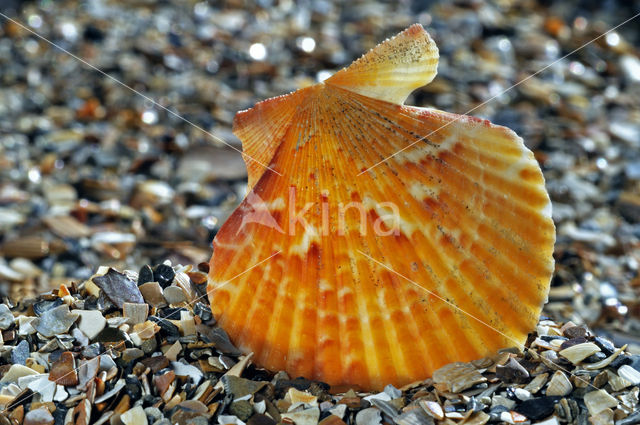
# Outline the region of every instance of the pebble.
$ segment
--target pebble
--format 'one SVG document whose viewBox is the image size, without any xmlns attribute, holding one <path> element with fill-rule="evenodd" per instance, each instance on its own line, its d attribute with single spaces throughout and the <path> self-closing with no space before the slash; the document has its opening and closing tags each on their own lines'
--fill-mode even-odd
<svg viewBox="0 0 640 425">
<path fill-rule="evenodd" d="M 148 282 L 139 286 L 139 289 L 143 296 L 146 303 L 147 303 L 153 307 L 160 308 L 167 305 L 167 303 L 163 295 L 162 287 L 156 282 Z"/>
<path fill-rule="evenodd" d="M 158 282 L 162 288 L 166 288 L 168 286 L 172 283 L 175 276 L 175 272 L 174 272 L 173 268 L 165 264 L 158 264 L 153 271 L 154 281 Z"/>
<path fill-rule="evenodd" d="M 27 359 L 30 355 L 30 348 L 29 344 L 26 340 L 22 340 L 19 344 L 15 346 L 11 352 L 11 363 L 14 364 L 25 365 Z"/>
<path fill-rule="evenodd" d="M 183 290 L 176 286 L 169 286 L 164 289 L 163 294 L 164 298 L 169 304 L 174 305 L 186 302 L 186 298 Z"/>
<path fill-rule="evenodd" d="M 105 328 L 106 324 L 106 320 L 100 311 L 94 310 L 73 310 L 72 312 L 79 315 L 78 329 L 81 331 L 91 340 L 95 339 L 98 334 Z"/>
<path fill-rule="evenodd" d="M 9 308 L 6 304 L 0 304 L 0 330 L 5 330 L 9 328 L 13 323 L 14 321 L 14 317 Z"/>
</svg>

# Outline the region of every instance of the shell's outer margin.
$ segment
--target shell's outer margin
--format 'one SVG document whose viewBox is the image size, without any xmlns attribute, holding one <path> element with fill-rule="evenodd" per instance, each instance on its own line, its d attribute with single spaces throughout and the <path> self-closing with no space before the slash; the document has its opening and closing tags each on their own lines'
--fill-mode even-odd
<svg viewBox="0 0 640 425">
<path fill-rule="evenodd" d="M 554 226 L 550 216 L 550 202 L 539 165 L 518 136 L 510 130 L 480 119 L 401 104 L 411 91 L 434 78 L 437 59 L 435 44 L 420 25 L 415 25 L 371 51 L 323 83 L 260 103 L 237 116 L 233 127 L 248 154 L 284 176 L 248 161 L 250 193 L 216 235 L 210 273 L 210 298 L 214 314 L 242 350 L 254 352 L 259 365 L 335 384 L 354 384 L 367 388 L 380 388 L 389 383 L 400 385 L 427 377 L 440 366 L 453 361 L 468 361 L 525 341 L 528 332 L 534 328 L 547 295 L 553 267 Z M 358 173 L 426 135 L 430 136 L 358 177 Z M 415 286 L 388 269 L 396 270 L 421 287 Z M 274 253 L 279 253 L 258 267 L 253 266 Z M 458 306 L 459 310 L 439 300 L 438 296 Z M 383 268 L 367 255 L 390 267 Z"/>
</svg>

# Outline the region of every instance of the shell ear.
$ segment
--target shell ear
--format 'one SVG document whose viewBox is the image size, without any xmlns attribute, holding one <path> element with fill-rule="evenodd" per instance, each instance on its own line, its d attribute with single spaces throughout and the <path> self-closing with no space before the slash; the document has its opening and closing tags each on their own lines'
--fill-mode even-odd
<svg viewBox="0 0 640 425">
<path fill-rule="evenodd" d="M 343 69 L 325 81 L 324 83 L 343 88 L 373 98 L 402 105 L 412 91 L 429 83 L 435 77 L 439 57 L 438 50 L 435 43 L 420 24 L 415 24 L 394 37 L 389 39 L 378 45 L 348 67 Z"/>
<path fill-rule="evenodd" d="M 290 94 L 268 99 L 257 104 L 253 108 L 236 113 L 233 124 L 233 133 L 242 141 L 243 151 L 243 157 L 247 166 L 248 176 L 248 191 L 252 189 L 263 174 L 267 168 L 292 121 L 294 115 L 302 97 L 298 91 Z"/>
</svg>

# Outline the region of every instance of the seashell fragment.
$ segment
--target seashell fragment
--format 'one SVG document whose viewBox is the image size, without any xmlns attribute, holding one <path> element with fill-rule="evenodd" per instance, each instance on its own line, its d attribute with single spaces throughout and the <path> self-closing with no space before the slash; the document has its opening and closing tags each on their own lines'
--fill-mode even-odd
<svg viewBox="0 0 640 425">
<path fill-rule="evenodd" d="M 576 345 L 570 347 L 560 351 L 559 354 L 569 360 L 572 364 L 577 364 L 586 358 L 600 351 L 600 348 L 594 343 L 589 342 Z"/>
<path fill-rule="evenodd" d="M 414 25 L 381 44 L 322 83 L 262 102 L 235 116 L 234 133 L 242 140 L 248 172 L 248 195 L 215 236 L 208 288 L 213 314 L 243 352 L 255 352 L 257 365 L 337 385 L 357 384 L 364 388 L 380 389 L 389 382 L 398 387 L 430 376 L 436 369 L 455 361 L 468 361 L 492 355 L 500 348 L 522 345 L 535 324 L 548 293 L 553 264 L 554 227 L 542 173 L 532 153 L 513 131 L 476 118 L 402 104 L 411 92 L 434 79 L 439 55 L 435 43 L 420 25 Z"/>
<path fill-rule="evenodd" d="M 592 391 L 584 395 L 584 402 L 588 410 L 590 415 L 594 416 L 608 408 L 614 408 L 618 406 L 618 401 L 612 396 L 604 390 L 595 390 L 597 391 Z"/>
<path fill-rule="evenodd" d="M 564 396 L 570 394 L 573 389 L 573 387 L 571 383 L 565 374 L 561 371 L 556 371 L 552 377 L 548 385 L 546 392 L 546 396 Z"/>
</svg>

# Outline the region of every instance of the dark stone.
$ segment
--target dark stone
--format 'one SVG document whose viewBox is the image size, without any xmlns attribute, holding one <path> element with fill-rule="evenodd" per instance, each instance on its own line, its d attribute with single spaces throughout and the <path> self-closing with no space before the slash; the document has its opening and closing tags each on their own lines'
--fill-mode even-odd
<svg viewBox="0 0 640 425">
<path fill-rule="evenodd" d="M 84 39 L 90 42 L 99 43 L 104 39 L 104 35 L 102 31 L 97 27 L 91 24 L 86 24 L 88 25 L 84 28 L 83 35 Z"/>
<path fill-rule="evenodd" d="M 83 348 L 82 353 L 83 357 L 88 358 L 92 358 L 96 357 L 102 353 L 103 351 L 99 343 L 93 343 Z"/>
<path fill-rule="evenodd" d="M 127 335 L 122 331 L 116 328 L 106 326 L 94 339 L 94 341 L 104 343 L 124 341 L 127 340 Z"/>
<path fill-rule="evenodd" d="M 169 319 L 174 320 L 179 320 L 180 318 L 180 312 L 183 311 L 188 311 L 186 308 L 180 307 L 175 308 L 171 307 L 164 307 L 166 308 L 159 309 L 157 313 L 157 316 L 161 318 Z"/>
<path fill-rule="evenodd" d="M 152 282 L 154 277 L 153 272 L 150 266 L 149 265 L 146 265 L 142 266 L 139 272 L 137 284 L 139 286 L 143 284 L 148 282 Z"/>
<path fill-rule="evenodd" d="M 482 403 L 475 399 L 475 397 L 471 397 L 469 401 L 466 403 L 465 410 L 468 411 L 473 410 L 471 411 L 478 412 L 484 410 L 486 407 L 486 405 Z"/>
<path fill-rule="evenodd" d="M 125 378 L 125 389 L 126 393 L 130 396 L 132 400 L 136 400 L 140 399 L 142 392 L 141 385 L 139 379 L 134 375 L 127 375 Z"/>
<path fill-rule="evenodd" d="M 612 361 L 608 367 L 613 370 L 613 369 L 617 370 L 620 366 L 632 364 L 633 360 L 630 356 L 624 354 L 620 354 L 617 358 Z"/>
<path fill-rule="evenodd" d="M 123 304 L 126 302 L 143 304 L 145 302 L 136 283 L 129 279 L 126 275 L 111 268 L 108 271 L 105 275 L 93 278 L 93 281 L 118 308 L 123 308 Z"/>
<path fill-rule="evenodd" d="M 11 360 L 12 364 L 16 364 L 25 365 L 26 361 L 30 354 L 30 348 L 29 344 L 26 340 L 22 340 L 18 345 L 14 347 L 11 353 Z"/>
<path fill-rule="evenodd" d="M 213 318 L 212 312 L 209 306 L 203 303 L 199 302 L 197 302 L 194 306 L 194 313 L 201 318 L 203 322 L 207 322 Z"/>
<path fill-rule="evenodd" d="M 585 359 L 584 358 L 584 362 L 589 363 L 595 363 L 600 361 L 603 360 L 608 357 L 605 353 L 601 352 L 597 352 L 590 356 Z"/>
<path fill-rule="evenodd" d="M 161 330 L 160 332 L 165 334 L 168 342 L 173 343 L 180 338 L 180 332 L 178 328 L 172 323 L 169 320 L 155 316 L 149 316 L 148 319 L 154 322 L 160 326 Z"/>
<path fill-rule="evenodd" d="M 570 347 L 587 342 L 587 339 L 584 337 L 579 337 L 571 339 L 565 341 L 561 344 L 560 349 L 563 350 Z"/>
<path fill-rule="evenodd" d="M 490 422 L 496 422 L 500 421 L 500 417 L 503 412 L 508 412 L 509 410 L 506 406 L 498 405 L 493 407 L 489 410 Z"/>
<path fill-rule="evenodd" d="M 553 340 L 559 339 L 564 340 L 565 340 L 569 339 L 561 336 L 545 335 L 540 337 L 543 341 L 549 342 Z"/>
<path fill-rule="evenodd" d="M 612 342 L 604 338 L 600 337 L 595 337 L 593 342 L 606 354 L 608 355 L 608 356 L 613 354 L 615 350 L 615 347 Z"/>
<path fill-rule="evenodd" d="M 514 409 L 517 412 L 523 415 L 533 421 L 539 421 L 553 414 L 555 408 L 555 404 L 559 402 L 562 397 L 558 396 L 548 396 L 546 397 L 534 398 L 523 402 Z"/>
<path fill-rule="evenodd" d="M 203 324 L 199 324 L 195 326 L 197 331 L 206 342 L 213 343 L 216 345 L 216 349 L 225 354 L 233 356 L 237 356 L 241 355 L 241 351 L 232 344 L 226 332 L 221 328 L 207 326 Z"/>
<path fill-rule="evenodd" d="M 575 326 L 573 327 L 567 328 L 564 332 L 564 336 L 571 339 L 578 338 L 585 338 L 587 333 L 586 329 L 584 327 L 580 326 Z"/>
<path fill-rule="evenodd" d="M 172 283 L 175 276 L 175 273 L 172 267 L 164 264 L 160 264 L 156 266 L 154 272 L 153 270 L 154 281 L 158 282 L 163 289 L 168 286 Z"/>
<path fill-rule="evenodd" d="M 57 425 L 62 425 L 65 423 L 65 419 L 67 414 L 68 408 L 66 407 L 61 403 L 57 403 L 56 405 L 56 409 L 52 412 L 52 416 L 54 417 L 54 424 Z"/>
</svg>

